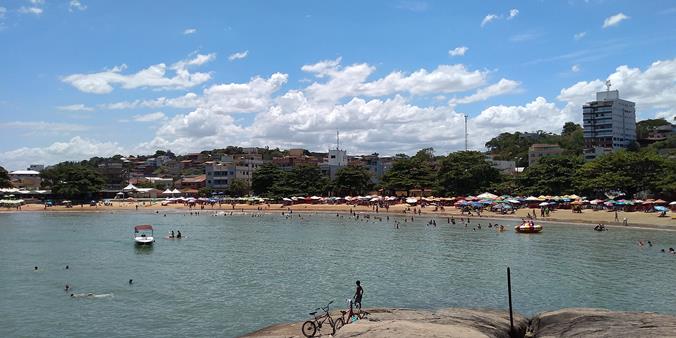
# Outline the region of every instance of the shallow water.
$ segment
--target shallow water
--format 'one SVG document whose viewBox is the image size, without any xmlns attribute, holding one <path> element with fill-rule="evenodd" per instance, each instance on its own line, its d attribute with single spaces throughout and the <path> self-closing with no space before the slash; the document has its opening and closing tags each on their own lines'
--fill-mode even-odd
<svg viewBox="0 0 676 338">
<path fill-rule="evenodd" d="M 291 221 L 277 214 L 259 217 L 202 215 L 131 213 L 106 214 L 34 213 L 0 214 L 0 337 L 109 336 L 237 336 L 273 323 L 305 319 L 307 312 L 333 299 L 340 308 L 353 292 L 354 280 L 361 279 L 365 290 L 364 305 L 413 308 L 472 307 L 507 308 L 506 267 L 511 266 L 515 311 L 526 314 L 565 307 L 599 307 L 622 310 L 676 313 L 676 295 L 672 287 L 676 273 L 676 256 L 660 253 L 660 248 L 676 247 L 676 232 L 615 228 L 603 233 L 592 231 L 589 225 L 546 225 L 543 234 L 499 233 L 487 227 L 488 220 L 473 220 L 469 228 L 448 224 L 445 218 L 437 219 L 437 227 L 426 227 L 427 218 L 419 217 L 395 230 L 392 222 L 362 222 L 333 214 L 296 216 Z M 156 244 L 150 248 L 135 248 L 131 235 L 133 225 L 147 223 L 155 225 Z M 179 230 L 187 237 L 181 240 L 162 239 L 170 229 Z M 72 298 L 67 295 L 73 292 L 108 296 Z M 651 240 L 656 246 L 639 248 L 637 240 Z M 483 230 L 471 231 L 476 222 L 483 224 Z M 63 289 L 66 283 L 73 287 L 67 294 Z"/>
</svg>

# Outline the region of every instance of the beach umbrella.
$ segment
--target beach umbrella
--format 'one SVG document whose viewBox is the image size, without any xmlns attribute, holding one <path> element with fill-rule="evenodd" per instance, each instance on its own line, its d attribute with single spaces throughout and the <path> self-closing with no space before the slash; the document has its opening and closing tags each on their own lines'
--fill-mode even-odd
<svg viewBox="0 0 676 338">
<path fill-rule="evenodd" d="M 668 203 L 664 200 L 660 199 L 656 200 L 653 202 L 656 204 L 664 204 Z"/>
<path fill-rule="evenodd" d="M 668 208 L 667 208 L 663 206 L 656 206 L 653 208 L 657 211 L 662 212 L 668 211 Z"/>
<path fill-rule="evenodd" d="M 550 204 L 547 202 L 543 202 L 538 205 L 540 206 L 547 206 Z"/>
<path fill-rule="evenodd" d="M 670 205 L 676 205 L 676 201 L 673 201 L 668 204 Z"/>
<path fill-rule="evenodd" d="M 494 194 L 487 192 L 486 192 L 477 196 L 477 198 L 482 199 L 490 199 L 492 200 L 498 198 L 498 196 Z"/>
</svg>

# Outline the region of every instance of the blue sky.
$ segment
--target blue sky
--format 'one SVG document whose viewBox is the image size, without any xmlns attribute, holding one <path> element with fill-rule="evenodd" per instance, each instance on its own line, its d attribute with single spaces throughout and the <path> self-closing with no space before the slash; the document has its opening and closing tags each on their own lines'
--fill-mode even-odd
<svg viewBox="0 0 676 338">
<path fill-rule="evenodd" d="M 300 147 L 322 151 L 332 144 L 336 129 L 340 129 L 348 152 L 392 154 L 432 146 L 440 153 L 462 148 L 462 114 L 469 114 L 471 147 L 480 150 L 489 138 L 503 131 L 559 130 L 565 120 L 580 121 L 580 108 L 609 77 L 624 97 L 637 101 L 640 118 L 664 117 L 673 119 L 676 109 L 676 1 L 480 1 L 464 2 L 434 1 L 218 1 L 208 2 L 0 0 L 0 157 L 0 165 L 17 170 L 29 163 L 51 163 L 117 153 L 134 154 L 167 148 L 179 153 L 234 144 L 261 146 Z"/>
</svg>

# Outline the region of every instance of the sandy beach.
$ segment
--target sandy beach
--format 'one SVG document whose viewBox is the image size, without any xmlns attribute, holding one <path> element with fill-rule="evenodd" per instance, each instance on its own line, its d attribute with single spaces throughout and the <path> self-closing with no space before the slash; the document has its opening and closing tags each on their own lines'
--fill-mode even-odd
<svg viewBox="0 0 676 338">
<path fill-rule="evenodd" d="M 280 213 L 290 210 L 294 212 L 311 212 L 344 213 L 353 212 L 395 217 L 421 217 L 425 218 L 440 217 L 468 217 L 461 214 L 461 210 L 454 207 L 446 207 L 444 211 L 434 211 L 433 207 L 415 208 L 421 210 L 422 215 L 415 215 L 410 211 L 411 207 L 405 204 L 398 204 L 390 206 L 389 211 L 381 208 L 377 212 L 369 206 L 358 206 L 342 204 L 298 204 L 286 206 L 281 204 L 260 204 L 256 205 L 240 204 L 233 206 L 229 204 L 215 205 L 205 205 L 203 209 L 199 206 L 191 208 L 182 204 L 171 204 L 163 207 L 159 202 L 115 202 L 110 206 L 104 206 L 74 205 L 71 209 L 64 206 L 53 206 L 45 209 L 43 204 L 32 204 L 22 205 L 21 210 L 11 209 L 0 209 L 0 213 L 43 212 L 155 212 L 214 211 L 255 212 Z M 540 218 L 537 209 L 538 217 L 536 222 L 543 223 L 553 222 L 562 223 L 597 224 L 602 223 L 609 226 L 615 226 L 626 227 L 622 224 L 623 218 L 627 218 L 628 227 L 633 227 L 676 230 L 676 220 L 671 217 L 658 217 L 658 213 L 630 212 L 618 212 L 619 221 L 615 221 L 615 213 L 606 211 L 597 211 L 586 209 L 581 213 L 574 213 L 570 210 L 561 209 L 552 212 L 549 217 Z M 519 209 L 513 214 L 504 215 L 488 211 L 482 213 L 481 217 L 474 216 L 469 218 L 476 219 L 519 220 L 526 217 L 533 209 Z"/>
</svg>

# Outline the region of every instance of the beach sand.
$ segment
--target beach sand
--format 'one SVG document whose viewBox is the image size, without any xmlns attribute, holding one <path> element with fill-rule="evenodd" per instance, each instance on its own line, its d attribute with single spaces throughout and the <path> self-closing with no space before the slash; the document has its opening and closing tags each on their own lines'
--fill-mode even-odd
<svg viewBox="0 0 676 338">
<path fill-rule="evenodd" d="M 347 213 L 351 211 L 381 216 L 422 218 L 424 219 L 453 217 L 458 218 L 467 216 L 461 215 L 461 211 L 454 207 L 445 207 L 445 211 L 434 211 L 434 207 L 421 208 L 422 215 L 415 215 L 410 211 L 404 213 L 409 206 L 405 204 L 390 205 L 389 212 L 380 207 L 378 214 L 369 206 L 358 206 L 342 204 L 335 205 L 323 204 L 298 204 L 287 206 L 279 204 L 261 204 L 257 205 L 239 204 L 233 206 L 229 204 L 216 205 L 212 206 L 206 204 L 203 210 L 199 206 L 191 209 L 187 206 L 182 204 L 174 204 L 163 206 L 158 202 L 151 203 L 131 202 L 114 202 L 112 206 L 104 206 L 74 205 L 71 209 L 64 206 L 55 206 L 45 209 L 42 204 L 30 204 L 22 206 L 21 210 L 11 209 L 0 209 L 0 213 L 43 212 L 160 212 L 166 213 L 191 211 L 219 211 L 280 213 L 290 210 L 297 212 Z M 606 225 L 623 227 L 622 222 L 626 216 L 628 227 L 634 227 L 676 230 L 676 220 L 671 217 L 658 217 L 658 213 L 630 212 L 618 212 L 619 221 L 615 221 L 615 213 L 606 211 L 594 211 L 586 208 L 582 213 L 574 213 L 570 210 L 561 209 L 551 212 L 550 217 L 540 218 L 538 209 L 524 209 L 517 210 L 515 214 L 504 215 L 488 211 L 482 213 L 481 217 L 472 216 L 471 219 L 480 219 L 519 220 L 526 217 L 527 213 L 535 210 L 538 216 L 535 223 L 545 223 L 549 222 L 568 223 L 597 224 L 602 223 Z"/>
</svg>

